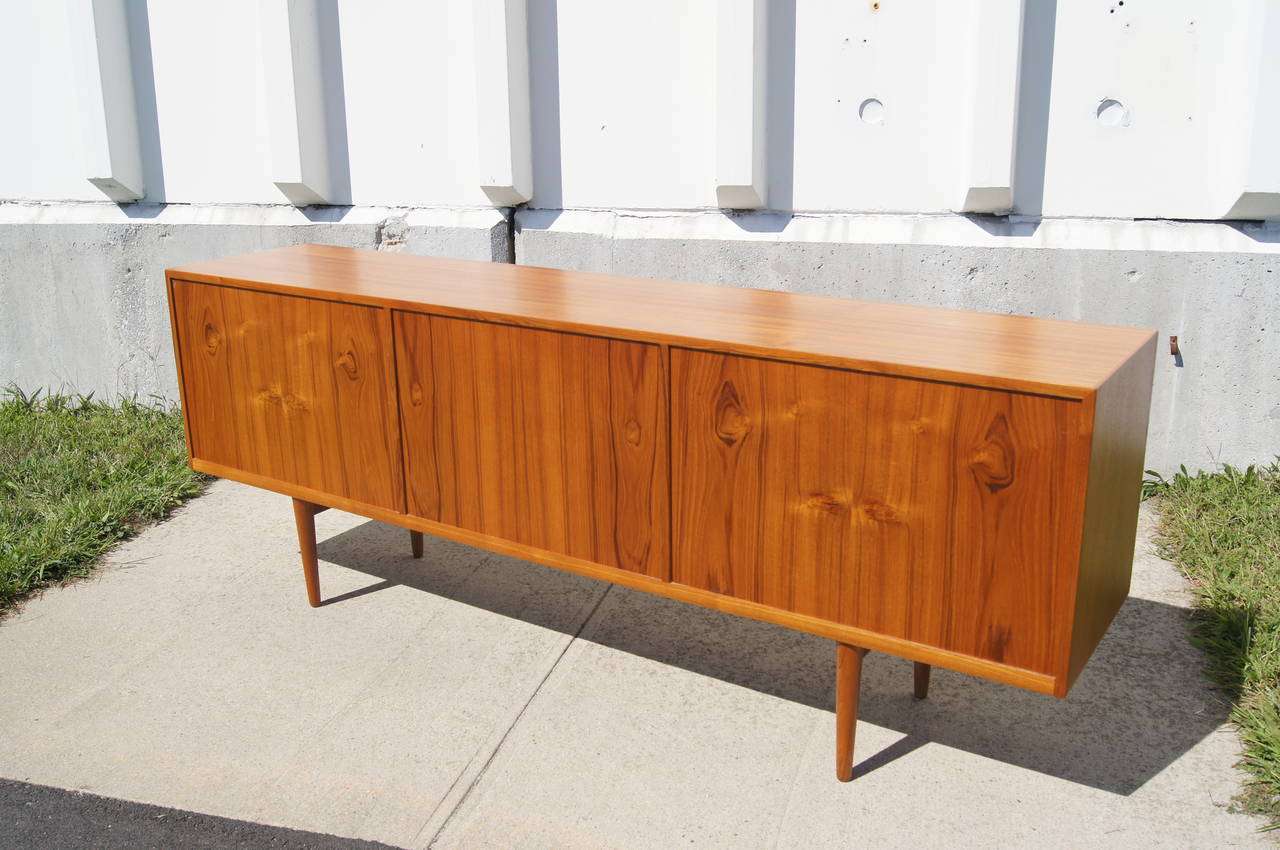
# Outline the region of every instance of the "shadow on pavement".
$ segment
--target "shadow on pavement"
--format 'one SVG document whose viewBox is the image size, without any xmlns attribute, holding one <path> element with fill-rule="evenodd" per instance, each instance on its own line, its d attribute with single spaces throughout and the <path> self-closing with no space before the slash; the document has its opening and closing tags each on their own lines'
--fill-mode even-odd
<svg viewBox="0 0 1280 850">
<path fill-rule="evenodd" d="M 1225 722 L 1229 708 L 1203 675 L 1203 657 L 1188 643 L 1190 612 L 1177 606 L 1130 597 L 1067 699 L 1059 699 L 937 668 L 928 701 L 911 698 L 912 670 L 910 662 L 878 653 L 869 653 L 864 668 L 860 719 L 898 732 L 906 737 L 875 754 L 860 751 L 856 774 L 863 775 L 932 742 L 1117 794 L 1129 795 Z M 582 639 L 818 709 L 834 711 L 834 647 L 830 640 L 613 585 L 580 634 Z M 405 530 L 370 521 L 319 543 L 320 559 L 375 577 L 379 582 L 326 601 L 330 605 L 400 584 L 564 633 L 565 616 L 557 601 L 589 579 L 427 536 L 425 558 L 412 561 Z"/>
</svg>

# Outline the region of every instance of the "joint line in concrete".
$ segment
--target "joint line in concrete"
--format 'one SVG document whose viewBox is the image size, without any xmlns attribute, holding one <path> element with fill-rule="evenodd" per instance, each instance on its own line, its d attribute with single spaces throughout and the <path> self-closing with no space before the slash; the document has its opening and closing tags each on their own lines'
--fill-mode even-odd
<svg viewBox="0 0 1280 850">
<path fill-rule="evenodd" d="M 577 641 L 587 626 L 591 622 L 602 603 L 614 586 L 610 584 L 600 596 L 553 661 L 505 730 L 481 767 L 425 845 L 419 843 L 418 839 L 434 817 L 435 810 L 424 824 L 418 835 L 414 837 L 413 845 L 433 848 L 457 813 L 462 809 L 466 801 L 485 775 L 503 745 L 572 645 Z M 463 776 L 472 761 L 460 773 L 454 784 Z M 452 784 L 450 790 L 442 797 L 441 804 L 447 799 L 453 788 Z"/>
</svg>

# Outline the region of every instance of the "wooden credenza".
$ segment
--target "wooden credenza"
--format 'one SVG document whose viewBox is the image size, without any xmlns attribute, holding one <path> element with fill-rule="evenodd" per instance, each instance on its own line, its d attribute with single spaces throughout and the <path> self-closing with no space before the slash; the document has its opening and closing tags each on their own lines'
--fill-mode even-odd
<svg viewBox="0 0 1280 850">
<path fill-rule="evenodd" d="M 861 658 L 870 649 L 916 661 L 916 694 L 924 698 L 931 664 L 1065 697 L 1128 593 L 1155 352 L 1155 332 L 1148 330 L 308 245 L 274 250 L 168 270 L 169 299 L 191 464 L 195 469 L 293 496 L 310 602 L 320 603 L 313 514 L 329 506 L 409 528 L 416 556 L 424 532 L 651 592 L 837 640 L 837 775 L 850 779 Z"/>
</svg>

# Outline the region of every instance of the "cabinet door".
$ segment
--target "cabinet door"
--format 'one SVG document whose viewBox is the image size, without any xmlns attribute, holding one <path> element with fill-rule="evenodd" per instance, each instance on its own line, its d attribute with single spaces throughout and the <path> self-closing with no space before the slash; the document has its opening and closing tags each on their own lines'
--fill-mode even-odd
<svg viewBox="0 0 1280 850">
<path fill-rule="evenodd" d="M 172 285 L 178 352 L 181 361 L 185 409 L 195 458 L 384 508 L 403 510 L 403 490 L 388 323 L 381 309 L 174 280 Z"/>
<path fill-rule="evenodd" d="M 1068 542 L 1079 530 L 1079 485 L 1066 479 L 1070 430 L 1077 425 L 1078 402 L 695 351 L 672 349 L 673 581 L 1039 672 L 1052 672 L 1063 640 L 1057 580 L 1075 575 L 1074 549 Z"/>
<path fill-rule="evenodd" d="M 668 572 L 668 468 L 662 359 L 658 346 L 397 311 L 395 331 L 405 454 L 407 510 L 418 516 L 557 553 L 666 579 Z"/>
</svg>

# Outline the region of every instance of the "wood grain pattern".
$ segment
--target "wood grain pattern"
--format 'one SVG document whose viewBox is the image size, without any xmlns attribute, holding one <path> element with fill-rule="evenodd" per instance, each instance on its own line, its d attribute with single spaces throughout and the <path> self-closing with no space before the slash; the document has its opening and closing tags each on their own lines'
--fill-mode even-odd
<svg viewBox="0 0 1280 850">
<path fill-rule="evenodd" d="M 1151 331 L 1066 321 L 657 280 L 381 252 L 306 244 L 171 269 L 173 277 L 418 311 L 651 342 L 668 343 L 898 375 L 1081 398 L 1101 386 L 1117 366 L 1147 342 Z"/>
<path fill-rule="evenodd" d="M 922 700 L 927 698 L 929 689 L 932 667 L 928 664 L 916 661 L 913 665 L 913 697 L 917 700 Z"/>
<path fill-rule="evenodd" d="M 170 272 L 171 311 L 192 467 L 284 493 L 321 509 L 328 506 L 687 602 L 778 624 L 917 661 L 917 693 L 932 664 L 1063 697 L 1101 638 L 1127 591 L 1154 347 L 1152 331 L 548 270 L 306 246 L 202 264 Z"/>
<path fill-rule="evenodd" d="M 855 749 L 856 733 L 862 666 L 867 650 L 862 648 L 841 643 L 836 644 L 836 776 L 839 781 L 847 782 L 852 780 Z"/>
<path fill-rule="evenodd" d="M 1074 602 L 1070 658 L 1067 672 L 1060 678 L 1059 695 L 1064 696 L 1075 682 L 1127 596 L 1131 578 L 1149 413 L 1156 342 L 1154 336 L 1148 345 L 1118 369 L 1091 400 L 1093 429 L 1088 466 L 1087 505 L 1082 529 L 1078 570 L 1065 570 L 1066 576 L 1078 578 L 1070 597 Z"/>
<path fill-rule="evenodd" d="M 179 319 L 177 309 L 177 305 L 173 289 L 175 284 L 171 278 L 166 277 L 166 290 L 171 326 L 171 335 L 176 373 L 177 373 L 179 395 L 183 417 L 184 434 L 189 465 L 194 459 L 193 450 L 194 443 L 191 431 L 191 417 L 187 415 L 188 407 L 188 399 L 183 376 L 184 366 L 181 347 L 178 336 Z"/>
<path fill-rule="evenodd" d="M 324 508 L 294 497 L 292 503 L 308 602 L 311 607 L 319 607 L 321 603 L 321 593 L 319 580 L 316 533 L 314 515 Z"/>
<path fill-rule="evenodd" d="M 379 321 L 381 309 L 253 292 L 174 280 L 172 290 L 184 401 L 193 457 L 391 509 L 403 510 L 399 436 L 396 429 L 391 345 Z"/>
<path fill-rule="evenodd" d="M 663 578 L 669 572 L 667 451 L 665 385 L 658 346 L 396 311 L 394 316 L 409 514 L 610 566 Z"/>
<path fill-rule="evenodd" d="M 1055 614 L 1054 576 L 1074 565 L 1060 561 L 1059 545 L 1079 527 L 1064 512 L 1058 491 L 1084 485 L 1078 473 L 1066 468 L 1066 446 L 1080 403 L 1050 398 L 901 379 L 675 348 L 672 352 L 673 581 L 1033 671 L 1053 673 L 1066 630 Z"/>
</svg>

